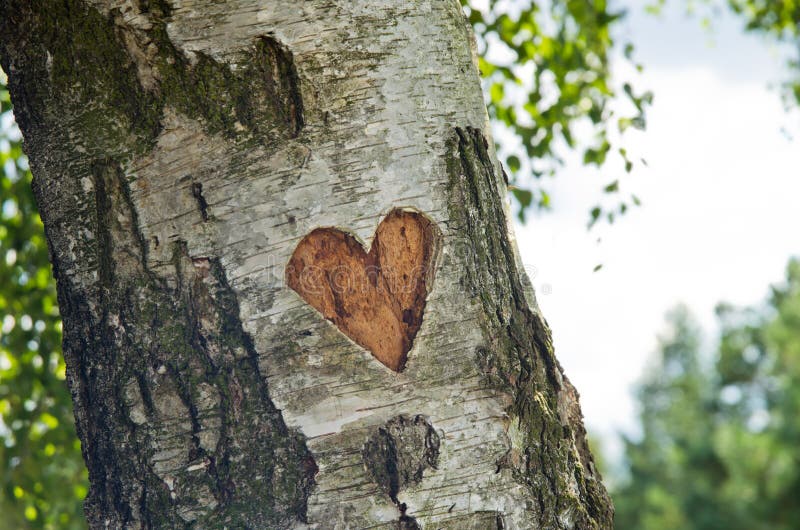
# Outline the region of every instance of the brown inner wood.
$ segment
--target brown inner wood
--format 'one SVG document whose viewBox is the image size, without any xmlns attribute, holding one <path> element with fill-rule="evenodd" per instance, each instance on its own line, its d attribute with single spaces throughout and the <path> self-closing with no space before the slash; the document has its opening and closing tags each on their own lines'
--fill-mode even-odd
<svg viewBox="0 0 800 530">
<path fill-rule="evenodd" d="M 369 252 L 350 234 L 335 228 L 317 228 L 301 240 L 287 265 L 286 276 L 288 285 L 313 307 L 355 342 L 371 352 L 380 362 L 395 371 L 402 371 L 416 335 L 421 325 L 428 291 L 435 242 L 434 225 L 420 213 L 395 209 L 389 213 L 379 225 Z"/>
</svg>

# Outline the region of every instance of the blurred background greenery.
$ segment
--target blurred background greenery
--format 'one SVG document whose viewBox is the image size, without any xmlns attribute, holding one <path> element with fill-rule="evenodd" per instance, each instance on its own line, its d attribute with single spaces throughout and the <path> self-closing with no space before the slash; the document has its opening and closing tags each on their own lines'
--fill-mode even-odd
<svg viewBox="0 0 800 530">
<path fill-rule="evenodd" d="M 618 529 L 800 529 L 800 262 L 791 260 L 784 281 L 769 288 L 765 304 L 740 308 L 720 303 L 716 312 L 720 331 L 709 349 L 702 346 L 703 332 L 687 307 L 679 306 L 670 313 L 655 356 L 636 388 L 638 432 L 622 434 L 622 455 L 598 456 L 605 465 L 617 511 Z M 626 192 L 624 175 L 645 161 L 625 145 L 626 130 L 644 130 L 653 95 L 614 75 L 613 61 L 626 63 L 630 72 L 640 71 L 633 43 L 617 39 L 616 32 L 625 17 L 625 5 L 603 0 L 554 0 L 536 3 L 526 0 L 461 0 L 477 35 L 489 110 L 520 222 L 535 211 L 552 206 L 546 176 L 559 175 L 565 152 L 578 152 L 584 164 L 610 168 L 594 193 L 613 200 L 601 201 L 587 212 L 589 227 L 600 221 L 610 223 L 641 201 L 634 193 Z M 45 239 L 30 188 L 31 177 L 3 78 L 0 90 L 0 483 L 0 528 L 84 528 L 81 501 L 87 492 L 87 480 L 76 436 L 60 347 L 61 329 Z M 714 16 L 722 9 L 741 18 L 743 31 L 761 34 L 777 42 L 797 44 L 800 2 L 789 0 L 681 0 L 701 24 L 713 26 Z M 800 101 L 800 63 L 792 55 L 787 65 L 782 94 L 787 105 Z M 655 16 L 667 2 L 658 0 L 643 8 Z M 614 156 L 620 164 L 605 165 Z"/>
<path fill-rule="evenodd" d="M 716 309 L 722 332 L 712 358 L 701 355 L 700 330 L 687 308 L 680 305 L 667 315 L 668 329 L 661 338 L 657 358 L 639 383 L 636 394 L 640 409 L 641 438 L 624 440 L 624 477 L 612 489 L 618 529 L 711 529 L 740 530 L 795 529 L 800 528 L 800 335 L 800 261 L 792 260 L 787 267 L 786 282 L 772 287 L 766 304 L 760 307 L 737 308 L 722 304 Z"/>
<path fill-rule="evenodd" d="M 21 135 L 13 120 L 10 100 L 4 75 L 0 87 L 0 485 L 0 529 L 37 528 L 85 528 L 81 502 L 87 491 L 87 477 L 74 427 L 70 396 L 65 383 L 65 368 L 61 352 L 61 328 L 55 291 L 44 233 L 31 190 L 31 174 L 21 147 Z"/>
</svg>

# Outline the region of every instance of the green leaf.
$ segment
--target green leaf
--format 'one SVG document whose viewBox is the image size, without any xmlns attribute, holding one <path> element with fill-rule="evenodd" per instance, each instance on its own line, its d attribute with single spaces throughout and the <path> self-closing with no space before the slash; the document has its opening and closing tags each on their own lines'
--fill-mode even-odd
<svg viewBox="0 0 800 530">
<path fill-rule="evenodd" d="M 519 221 L 525 223 L 525 210 L 531 205 L 533 198 L 533 193 L 529 190 L 519 188 L 515 186 L 510 186 L 509 190 L 520 205 L 518 215 Z"/>
<path fill-rule="evenodd" d="M 599 219 L 602 213 L 602 210 L 600 206 L 596 206 L 591 209 L 590 214 L 590 219 L 588 224 L 588 228 L 592 228 Z"/>
</svg>

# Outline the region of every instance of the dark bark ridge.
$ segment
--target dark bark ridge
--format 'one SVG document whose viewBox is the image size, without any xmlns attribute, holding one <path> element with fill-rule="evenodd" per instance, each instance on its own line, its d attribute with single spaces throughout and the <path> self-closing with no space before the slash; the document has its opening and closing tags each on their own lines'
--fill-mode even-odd
<svg viewBox="0 0 800 530">
<path fill-rule="evenodd" d="M 167 34 L 166 27 L 170 9 L 167 3 L 160 0 L 142 0 L 140 9 L 149 22 L 146 30 L 128 25 L 122 12 L 115 8 L 106 16 L 80 0 L 45 0 L 38 2 L 23 0 L 4 0 L 0 5 L 0 52 L 3 68 L 9 75 L 18 121 L 23 130 L 56 122 L 73 133 L 70 143 L 86 144 L 85 148 L 105 154 L 121 151 L 147 152 L 160 130 L 164 106 L 169 105 L 179 112 L 202 121 L 209 132 L 233 137 L 246 135 L 265 144 L 297 136 L 304 124 L 300 83 L 291 52 L 271 35 L 264 35 L 254 40 L 249 50 L 236 59 L 244 67 L 236 71 L 199 51 L 188 56 L 174 47 Z"/>
<path fill-rule="evenodd" d="M 0 62 L 9 76 L 14 106 L 34 175 L 34 190 L 41 209 L 58 288 L 59 305 L 64 323 L 64 352 L 79 434 L 92 485 L 85 506 L 90 527 L 172 528 L 185 526 L 287 528 L 303 520 L 316 466 L 301 434 L 289 429 L 269 398 L 250 338 L 242 329 L 237 302 L 217 256 L 191 256 L 181 240 L 143 241 L 123 168 L 132 158 L 152 149 L 167 105 L 245 146 L 255 142 L 268 147 L 299 135 L 303 124 L 302 101 L 290 53 L 268 34 L 257 40 L 241 62 L 248 67 L 240 73 L 200 53 L 188 58 L 173 47 L 166 35 L 167 3 L 156 0 L 140 4 L 151 25 L 148 31 L 126 25 L 120 12 L 104 14 L 77 0 L 0 0 Z M 148 268 L 148 244 L 171 246 L 173 260 Z M 202 210 L 202 188 L 198 188 L 198 206 Z"/>
<path fill-rule="evenodd" d="M 452 142 L 452 157 L 449 162 L 452 207 L 450 211 L 453 228 L 463 234 L 466 263 L 463 284 L 468 293 L 479 301 L 483 308 L 486 346 L 476 352 L 477 360 L 485 374 L 487 385 L 502 390 L 512 389 L 513 402 L 506 408 L 512 422 L 516 422 L 523 437 L 523 447 L 514 447 L 498 465 L 498 471 L 509 468 L 519 482 L 527 485 L 539 505 L 531 507 L 536 512 L 542 528 L 612 528 L 613 508 L 587 444 L 577 394 L 555 358 L 549 328 L 541 315 L 531 310 L 524 294 L 525 289 L 506 231 L 507 222 L 498 190 L 499 177 L 488 151 L 488 142 L 477 128 L 456 128 Z"/>
</svg>

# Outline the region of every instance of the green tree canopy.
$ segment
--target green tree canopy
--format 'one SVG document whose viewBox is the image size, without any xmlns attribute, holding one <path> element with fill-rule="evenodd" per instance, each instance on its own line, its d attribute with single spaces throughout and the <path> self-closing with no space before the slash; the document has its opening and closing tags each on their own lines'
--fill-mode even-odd
<svg viewBox="0 0 800 530">
<path fill-rule="evenodd" d="M 689 530 L 769 530 L 796 529 L 800 516 L 800 384 L 800 261 L 794 260 L 788 265 L 786 283 L 773 287 L 766 307 L 740 308 L 720 304 L 718 314 L 722 330 L 713 364 L 704 364 L 699 353 L 699 331 L 685 308 L 669 315 L 671 333 L 661 342 L 658 360 L 642 380 L 637 394 L 640 404 L 641 439 L 625 440 L 625 460 L 629 475 L 613 496 L 617 510 L 616 521 L 618 529 L 665 530 L 679 528 Z"/>
<path fill-rule="evenodd" d="M 620 40 L 618 36 L 627 13 L 625 5 L 641 7 L 656 15 L 667 4 L 667 0 L 624 4 L 602 0 L 553 0 L 542 2 L 530 0 L 461 0 L 477 38 L 489 113 L 496 127 L 509 133 L 495 139 L 501 159 L 507 171 L 520 220 L 533 208 L 548 208 L 551 202 L 543 177 L 557 174 L 567 151 L 578 151 L 585 164 L 603 167 L 607 177 L 598 185 L 598 194 L 610 194 L 618 199 L 616 207 L 609 209 L 598 205 L 589 212 L 589 226 L 600 220 L 610 221 L 640 202 L 637 196 L 625 193 L 624 174 L 629 173 L 640 159 L 625 147 L 624 133 L 632 128 L 643 130 L 646 125 L 646 111 L 653 100 L 653 93 L 636 90 L 633 80 L 619 78 L 612 63 L 612 56 L 622 57 L 640 71 L 644 68 L 634 60 L 634 43 Z M 679 0 L 676 5 L 684 7 L 713 28 L 713 19 L 720 10 L 731 10 L 742 22 L 743 31 L 760 34 L 773 41 L 800 48 L 800 2 L 792 0 Z M 788 62 L 783 94 L 787 104 L 800 104 L 800 57 L 799 53 Z M 606 165 L 614 156 L 621 162 L 622 174 Z M 514 138 L 513 145 L 504 145 L 504 138 Z"/>
</svg>

